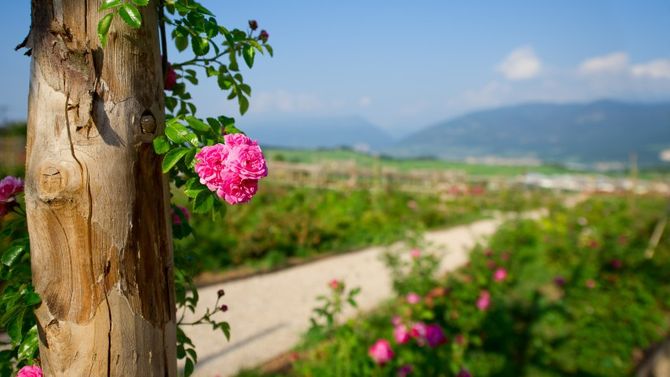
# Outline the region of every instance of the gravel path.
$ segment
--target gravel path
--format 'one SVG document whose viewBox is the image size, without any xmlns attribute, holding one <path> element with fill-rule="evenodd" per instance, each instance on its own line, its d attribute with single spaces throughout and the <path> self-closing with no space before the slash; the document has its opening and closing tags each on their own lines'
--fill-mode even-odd
<svg viewBox="0 0 670 377">
<path fill-rule="evenodd" d="M 213 333 L 211 327 L 197 326 L 187 329 L 187 333 L 195 343 L 199 359 L 195 373 L 196 377 L 232 376 L 241 369 L 256 366 L 292 348 L 309 326 L 309 320 L 316 296 L 329 292 L 327 282 L 334 278 L 344 280 L 348 287 L 361 287 L 362 291 L 358 298 L 360 309 L 364 311 L 373 308 L 392 295 L 389 273 L 379 257 L 387 247 L 374 247 L 334 257 L 273 273 L 199 289 L 201 309 L 214 305 L 218 289 L 224 288 L 226 293 L 224 302 L 231 308 L 225 315 L 232 328 L 231 342 L 227 342 L 221 332 Z M 456 269 L 467 262 L 468 252 L 477 242 L 492 234 L 504 219 L 500 216 L 493 219 L 478 221 L 470 224 L 427 233 L 424 239 L 431 245 L 430 250 L 442 256 L 441 271 L 445 272 Z M 534 212 L 524 215 L 533 217 L 540 216 L 542 212 Z M 356 313 L 344 313 L 349 316 Z"/>
</svg>

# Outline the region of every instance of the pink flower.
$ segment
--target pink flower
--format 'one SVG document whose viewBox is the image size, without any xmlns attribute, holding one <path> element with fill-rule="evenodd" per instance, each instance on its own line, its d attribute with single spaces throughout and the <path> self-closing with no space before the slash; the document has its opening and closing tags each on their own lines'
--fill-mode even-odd
<svg viewBox="0 0 670 377">
<path fill-rule="evenodd" d="M 438 324 L 431 324 L 426 327 L 426 331 L 425 338 L 429 346 L 429 347 L 433 348 L 445 343 L 447 340 L 443 330 Z"/>
<path fill-rule="evenodd" d="M 200 182 L 205 185 L 212 191 L 216 192 L 219 197 L 234 205 L 247 202 L 256 194 L 258 185 L 258 179 L 267 176 L 267 168 L 265 159 L 261 150 L 257 143 L 243 134 L 229 134 L 224 136 L 225 144 L 219 144 L 204 147 L 196 155 L 195 171 L 200 178 Z"/>
<path fill-rule="evenodd" d="M 417 259 L 421 256 L 421 252 L 420 249 L 416 248 L 415 248 L 410 251 L 411 258 Z"/>
<path fill-rule="evenodd" d="M 477 308 L 481 311 L 485 311 L 489 308 L 490 304 L 490 294 L 488 291 L 484 290 L 480 292 L 480 295 L 476 303 Z"/>
<path fill-rule="evenodd" d="M 410 331 L 410 335 L 417 340 L 421 344 L 425 338 L 427 331 L 427 325 L 421 322 L 417 323 L 413 324 Z"/>
<path fill-rule="evenodd" d="M 178 225 L 182 224 L 182 216 L 187 222 L 190 218 L 190 213 L 186 207 L 180 206 L 175 206 L 177 207 L 173 207 L 172 214 L 172 218 L 173 224 Z"/>
<path fill-rule="evenodd" d="M 220 185 L 217 189 L 216 192 L 218 196 L 227 202 L 232 205 L 248 202 L 256 194 L 258 186 L 258 180 L 243 179 L 239 176 L 231 172 L 225 172 L 221 180 Z"/>
<path fill-rule="evenodd" d="M 596 287 L 596 282 L 592 279 L 588 279 L 585 283 L 586 287 L 590 289 L 592 289 Z"/>
<path fill-rule="evenodd" d="M 471 373 L 466 369 L 461 369 L 457 375 L 456 377 L 472 377 Z"/>
<path fill-rule="evenodd" d="M 391 321 L 394 326 L 398 326 L 402 324 L 402 320 L 400 316 L 394 316 Z"/>
<path fill-rule="evenodd" d="M 388 362 L 393 358 L 394 354 L 390 344 L 386 339 L 379 339 L 376 343 L 369 348 L 368 354 L 377 364 L 382 365 Z"/>
<path fill-rule="evenodd" d="M 421 301 L 421 297 L 416 293 L 412 292 L 406 296 L 406 299 L 408 303 L 413 305 L 418 303 Z"/>
<path fill-rule="evenodd" d="M 337 279 L 333 279 L 328 283 L 330 287 L 330 288 L 334 290 L 338 290 L 341 286 L 341 284 Z"/>
<path fill-rule="evenodd" d="M 173 90 L 173 89 L 176 84 L 178 76 L 176 72 L 170 64 L 167 65 L 167 70 L 164 83 L 164 89 L 167 90 Z"/>
<path fill-rule="evenodd" d="M 500 267 L 494 272 L 493 277 L 494 281 L 499 282 L 500 282 L 506 279 L 508 273 L 507 272 L 505 268 Z"/>
<path fill-rule="evenodd" d="M 412 373 L 413 369 L 411 365 L 407 364 L 398 369 L 397 374 L 398 377 L 405 377 Z"/>
<path fill-rule="evenodd" d="M 7 203 L 15 201 L 15 195 L 23 191 L 24 187 L 23 181 L 19 178 L 11 176 L 7 176 L 0 181 L 0 203 Z"/>
<path fill-rule="evenodd" d="M 222 175 L 226 170 L 225 165 L 229 152 L 229 148 L 223 144 L 215 144 L 217 145 L 203 147 L 195 156 L 197 160 L 194 170 L 199 175 L 201 183 L 207 186 L 210 191 L 217 191 L 222 184 Z"/>
<path fill-rule="evenodd" d="M 43 377 L 43 373 L 41 368 L 39 366 L 33 365 L 31 366 L 25 366 L 18 371 L 17 377 Z"/>
<path fill-rule="evenodd" d="M 243 134 L 229 134 L 224 136 L 225 141 L 230 151 L 228 156 L 227 163 L 229 169 L 244 179 L 252 179 L 257 180 L 267 176 L 267 168 L 265 159 L 261 149 L 257 142 L 253 141 Z"/>
<path fill-rule="evenodd" d="M 397 344 L 403 344 L 407 343 L 410 339 L 410 334 L 406 326 L 402 324 L 401 324 L 394 327 L 393 334 Z"/>
</svg>

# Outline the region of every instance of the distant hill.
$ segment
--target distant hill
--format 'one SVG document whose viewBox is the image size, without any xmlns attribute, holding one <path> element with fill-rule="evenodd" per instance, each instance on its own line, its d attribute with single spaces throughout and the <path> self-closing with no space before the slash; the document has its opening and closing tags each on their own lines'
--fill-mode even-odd
<svg viewBox="0 0 670 377">
<path fill-rule="evenodd" d="M 344 146 L 362 149 L 377 150 L 392 145 L 394 141 L 388 133 L 360 117 L 337 117 L 335 118 L 305 118 L 283 119 L 247 124 L 242 127 L 245 132 L 265 146 L 293 148 L 332 148 Z"/>
<path fill-rule="evenodd" d="M 641 166 L 660 164 L 659 152 L 670 147 L 670 103 L 650 104 L 628 103 L 604 100 L 585 104 L 551 104 L 533 103 L 476 112 L 437 124 L 410 135 L 384 151 L 399 156 L 433 155 L 440 158 L 461 160 L 469 157 L 480 158 L 491 156 L 506 158 L 535 158 L 548 162 L 592 164 L 602 162 L 626 162 L 630 153 L 636 153 Z"/>
</svg>

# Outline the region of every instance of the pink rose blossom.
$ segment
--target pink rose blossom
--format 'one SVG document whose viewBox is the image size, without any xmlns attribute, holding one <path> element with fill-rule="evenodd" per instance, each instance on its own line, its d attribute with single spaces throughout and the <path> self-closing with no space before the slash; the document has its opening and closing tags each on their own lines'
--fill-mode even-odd
<svg viewBox="0 0 670 377">
<path fill-rule="evenodd" d="M 425 338 L 429 346 L 429 347 L 433 348 L 446 343 L 447 340 L 443 330 L 438 324 L 431 324 L 426 327 L 426 333 Z"/>
<path fill-rule="evenodd" d="M 421 344 L 425 338 L 427 330 L 427 325 L 421 322 L 417 323 L 413 324 L 410 331 L 410 335 L 414 338 Z"/>
<path fill-rule="evenodd" d="M 34 365 L 30 366 L 25 366 L 18 371 L 17 377 L 43 377 L 43 373 L 41 367 Z"/>
<path fill-rule="evenodd" d="M 410 251 L 411 258 L 417 259 L 421 256 L 421 252 L 420 249 L 416 248 L 415 248 Z"/>
<path fill-rule="evenodd" d="M 24 185 L 23 181 L 19 178 L 11 176 L 7 176 L 0 181 L 0 203 L 7 203 L 15 200 L 15 195 L 23 191 Z"/>
<path fill-rule="evenodd" d="M 329 283 L 330 288 L 334 290 L 338 290 L 341 286 L 341 283 L 336 279 L 332 279 Z"/>
<path fill-rule="evenodd" d="M 398 377 L 405 377 L 412 373 L 413 369 L 411 365 L 407 364 L 398 369 L 397 374 Z"/>
<path fill-rule="evenodd" d="M 406 296 L 406 300 L 408 303 L 413 305 L 418 303 L 421 301 L 421 297 L 416 293 L 412 292 Z"/>
<path fill-rule="evenodd" d="M 190 213 L 186 207 L 180 206 L 175 206 L 177 207 L 173 207 L 172 214 L 172 218 L 173 224 L 178 225 L 182 224 L 182 216 L 187 222 L 190 218 Z"/>
<path fill-rule="evenodd" d="M 410 333 L 405 325 L 401 324 L 394 327 L 393 334 L 397 344 L 403 344 L 407 343 L 410 339 Z"/>
<path fill-rule="evenodd" d="M 402 320 L 400 316 L 394 316 L 391 321 L 394 326 L 398 326 L 402 324 Z"/>
<path fill-rule="evenodd" d="M 485 311 L 489 308 L 490 304 L 490 294 L 488 291 L 484 290 L 485 291 L 481 291 L 479 298 L 477 300 L 476 304 L 477 308 L 481 311 Z"/>
<path fill-rule="evenodd" d="M 505 268 L 500 267 L 494 272 L 493 277 L 494 281 L 499 282 L 500 282 L 506 279 L 508 273 L 507 272 Z"/>
<path fill-rule="evenodd" d="M 370 347 L 368 353 L 371 358 L 379 365 L 383 365 L 388 362 L 393 358 L 394 354 L 390 344 L 386 339 L 379 339 L 375 344 Z"/>
<path fill-rule="evenodd" d="M 226 169 L 225 165 L 229 152 L 229 148 L 223 144 L 215 144 L 217 145 L 203 147 L 195 156 L 197 160 L 195 167 L 195 172 L 199 175 L 201 183 L 207 186 L 209 190 L 216 191 L 222 184 L 222 173 L 224 173 Z"/>
<path fill-rule="evenodd" d="M 195 171 L 200 178 L 200 182 L 205 185 L 212 191 L 216 192 L 218 196 L 231 204 L 245 203 L 251 199 L 257 191 L 258 180 L 267 176 L 267 167 L 265 159 L 261 150 L 257 143 L 243 134 L 229 134 L 224 136 L 225 144 L 219 144 L 204 147 L 196 155 Z"/>
<path fill-rule="evenodd" d="M 222 178 L 219 186 L 216 191 L 217 195 L 222 198 L 227 202 L 232 205 L 248 202 L 256 194 L 258 181 L 257 180 L 243 179 L 231 172 L 227 172 Z"/>
</svg>

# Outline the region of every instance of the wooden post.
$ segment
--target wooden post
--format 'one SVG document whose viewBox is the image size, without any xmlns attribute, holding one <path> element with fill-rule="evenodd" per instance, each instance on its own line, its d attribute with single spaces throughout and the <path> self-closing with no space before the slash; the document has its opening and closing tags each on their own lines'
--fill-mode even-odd
<svg viewBox="0 0 670 377">
<path fill-rule="evenodd" d="M 107 46 L 103 49 L 99 44 L 96 29 L 100 17 L 98 0 L 32 0 L 32 27 L 27 46 L 32 48 L 32 57 L 28 123 L 26 174 L 26 204 L 30 236 L 33 282 L 43 301 L 36 311 L 40 340 L 40 358 L 46 376 L 176 376 L 175 307 L 168 184 L 160 169 L 160 157 L 153 152 L 151 140 L 164 129 L 163 77 L 159 52 L 156 3 L 142 9 L 143 25 L 137 31 L 125 25 L 117 16 L 110 31 Z"/>
</svg>

